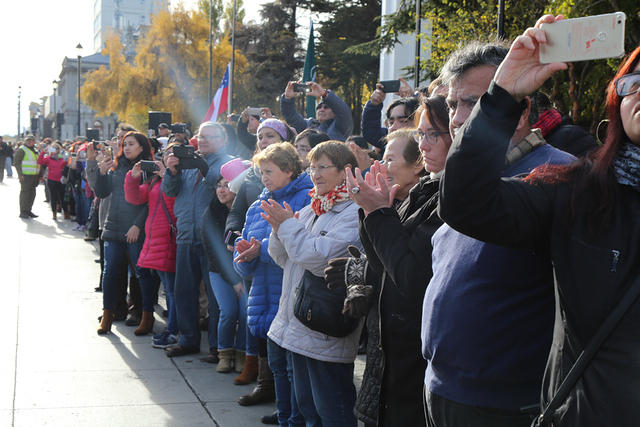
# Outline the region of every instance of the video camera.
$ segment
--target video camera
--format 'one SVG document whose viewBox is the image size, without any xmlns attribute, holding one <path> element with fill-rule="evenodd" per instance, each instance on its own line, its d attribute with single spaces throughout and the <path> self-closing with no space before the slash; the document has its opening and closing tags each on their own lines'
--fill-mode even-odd
<svg viewBox="0 0 640 427">
<path fill-rule="evenodd" d="M 173 155 L 179 158 L 179 165 L 180 169 L 199 169 L 202 175 L 206 177 L 208 170 L 208 166 L 205 160 L 199 155 L 195 153 L 195 147 L 187 145 L 177 145 L 173 147 Z"/>
<path fill-rule="evenodd" d="M 185 134 L 186 132 L 186 125 L 183 123 L 173 123 L 175 124 L 171 124 L 171 133 L 176 134 L 176 133 L 180 133 Z"/>
</svg>

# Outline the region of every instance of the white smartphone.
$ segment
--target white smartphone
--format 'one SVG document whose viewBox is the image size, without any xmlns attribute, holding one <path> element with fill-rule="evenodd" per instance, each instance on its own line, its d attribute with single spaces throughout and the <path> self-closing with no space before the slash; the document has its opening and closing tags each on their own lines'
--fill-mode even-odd
<svg viewBox="0 0 640 427">
<path fill-rule="evenodd" d="M 541 63 L 566 62 L 572 62 L 624 56 L 624 34 L 626 15 L 622 11 L 614 13 L 562 20 L 549 24 L 542 24 L 541 28 L 546 32 L 547 43 L 540 46 L 539 57 Z"/>
</svg>

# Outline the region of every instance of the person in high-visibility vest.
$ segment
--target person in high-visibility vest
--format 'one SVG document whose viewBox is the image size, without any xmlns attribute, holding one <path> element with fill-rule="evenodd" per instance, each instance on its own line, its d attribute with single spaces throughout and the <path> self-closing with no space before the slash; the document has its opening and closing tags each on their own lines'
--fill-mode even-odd
<svg viewBox="0 0 640 427">
<path fill-rule="evenodd" d="M 37 163 L 38 154 L 34 147 L 35 143 L 35 139 L 32 135 L 26 136 L 25 143 L 15 153 L 15 167 L 17 171 L 21 187 L 19 199 L 20 211 L 20 218 L 28 219 L 38 217 L 32 212 L 32 208 L 36 194 L 36 190 L 39 180 L 39 167 Z"/>
</svg>

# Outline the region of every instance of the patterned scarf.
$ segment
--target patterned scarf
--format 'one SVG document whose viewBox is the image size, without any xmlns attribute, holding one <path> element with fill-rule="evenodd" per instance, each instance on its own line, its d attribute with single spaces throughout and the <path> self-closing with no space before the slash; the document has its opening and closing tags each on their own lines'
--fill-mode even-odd
<svg viewBox="0 0 640 427">
<path fill-rule="evenodd" d="M 615 177 L 618 183 L 624 185 L 629 185 L 637 191 L 640 191 L 640 146 L 634 144 L 627 140 L 623 143 L 614 160 L 613 165 Z"/>
<path fill-rule="evenodd" d="M 505 167 L 509 166 L 515 163 L 539 147 L 545 144 L 546 142 L 542 136 L 540 129 L 532 129 L 530 133 L 516 144 L 512 147 L 510 147 L 505 157 Z"/>
<path fill-rule="evenodd" d="M 320 195 L 316 195 L 316 188 L 314 187 L 308 192 L 312 200 L 311 202 L 311 206 L 316 215 L 319 216 L 329 211 L 336 204 L 349 199 L 346 183 L 341 183 L 332 190 L 327 193 Z"/>
<path fill-rule="evenodd" d="M 560 113 L 555 109 L 551 109 L 540 113 L 538 120 L 531 128 L 538 128 L 542 131 L 542 136 L 544 137 L 558 126 L 562 121 L 562 117 Z"/>
</svg>

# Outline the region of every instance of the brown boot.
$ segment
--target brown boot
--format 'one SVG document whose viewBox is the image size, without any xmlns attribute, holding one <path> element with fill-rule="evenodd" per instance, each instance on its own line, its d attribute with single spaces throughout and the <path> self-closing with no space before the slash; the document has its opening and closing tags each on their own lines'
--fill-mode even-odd
<svg viewBox="0 0 640 427">
<path fill-rule="evenodd" d="M 250 406 L 262 403 L 273 402 L 275 399 L 275 392 L 273 375 L 269 368 L 267 358 L 265 357 L 259 357 L 258 366 L 258 381 L 256 386 L 251 393 L 240 397 L 238 400 L 238 404 L 242 406 Z"/>
<path fill-rule="evenodd" d="M 253 382 L 257 379 L 258 371 L 258 357 L 256 356 L 247 355 L 245 358 L 245 362 L 241 374 L 234 379 L 234 384 L 239 385 L 244 385 L 249 384 Z"/>
<path fill-rule="evenodd" d="M 70 213 L 66 211 L 64 213 L 64 218 L 65 220 L 69 220 L 70 218 Z"/>
<path fill-rule="evenodd" d="M 55 220 L 57 220 L 57 212 L 54 211 L 52 215 L 52 219 Z"/>
<path fill-rule="evenodd" d="M 236 349 L 235 352 L 234 359 L 235 371 L 239 373 L 243 372 L 246 358 L 245 351 L 243 351 Z"/>
<path fill-rule="evenodd" d="M 110 310 L 104 309 L 99 328 L 97 329 L 97 333 L 98 335 L 102 335 L 107 333 L 110 332 L 114 316 L 113 312 Z"/>
<path fill-rule="evenodd" d="M 138 327 L 133 333 L 138 336 L 147 334 L 152 332 L 155 319 L 154 318 L 153 312 L 148 312 L 144 311 L 142 314 L 142 319 Z"/>
</svg>

